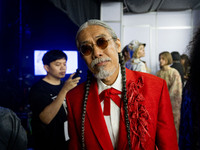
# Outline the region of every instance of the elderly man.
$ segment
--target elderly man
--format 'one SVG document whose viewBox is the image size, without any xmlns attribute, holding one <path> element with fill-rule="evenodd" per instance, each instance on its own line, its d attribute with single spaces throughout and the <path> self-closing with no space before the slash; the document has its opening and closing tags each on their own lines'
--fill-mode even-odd
<svg viewBox="0 0 200 150">
<path fill-rule="evenodd" d="M 87 81 L 81 84 L 67 94 L 68 115 L 69 127 L 69 133 L 70 139 L 69 148 L 74 150 L 79 149 L 97 150 L 98 149 L 110 150 L 115 149 L 121 150 L 130 149 L 139 150 L 143 149 L 154 150 L 157 148 L 160 150 L 178 150 L 176 131 L 174 125 L 171 105 L 166 83 L 163 79 L 157 77 L 149 74 L 129 70 L 124 67 L 123 57 L 121 53 L 121 44 L 115 33 L 108 25 L 101 21 L 97 20 L 89 20 L 80 27 L 77 33 L 76 42 L 79 50 L 89 69 L 88 74 Z"/>
</svg>

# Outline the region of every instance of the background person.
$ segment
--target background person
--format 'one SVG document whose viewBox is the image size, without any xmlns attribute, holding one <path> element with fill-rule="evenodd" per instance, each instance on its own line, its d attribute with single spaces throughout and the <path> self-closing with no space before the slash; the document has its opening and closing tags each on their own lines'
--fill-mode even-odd
<svg viewBox="0 0 200 150">
<path fill-rule="evenodd" d="M 25 130 L 21 124 L 21 121 L 13 111 L 7 108 L 1 107 L 0 108 L 0 150 L 26 150 L 28 141 L 27 139 L 27 135 Z"/>
<path fill-rule="evenodd" d="M 179 144 L 180 150 L 199 150 L 200 148 L 200 117 L 199 119 L 200 113 L 200 100 L 199 102 L 200 94 L 200 67 L 199 63 L 200 53 L 199 48 L 200 50 L 200 27 L 195 33 L 191 42 L 190 42 L 188 47 L 190 52 L 190 58 L 191 62 L 190 66 L 190 72 L 188 80 L 184 88 L 183 94 L 183 98 L 181 110 L 181 116 L 180 133 Z M 186 61 L 189 61 L 188 56 L 184 54 L 183 56 L 186 57 Z"/>
<path fill-rule="evenodd" d="M 122 52 L 123 58 L 124 56 L 125 66 L 127 68 L 129 68 L 131 64 L 130 57 L 131 59 L 130 55 L 130 51 L 128 47 L 128 45 L 127 45 L 123 48 Z"/>
<path fill-rule="evenodd" d="M 47 74 L 44 78 L 40 79 L 37 83 L 32 86 L 29 97 L 30 97 L 30 101 L 32 113 L 33 113 L 32 122 L 33 135 L 35 142 L 35 150 L 66 150 L 67 146 L 67 143 L 65 139 L 64 130 L 64 122 L 66 126 L 67 116 L 65 97 L 70 90 L 75 87 L 80 79 L 80 77 L 73 79 L 72 78 L 73 75 L 70 76 L 69 79 L 64 82 L 60 80 L 65 77 L 66 71 L 66 65 L 67 57 L 65 53 L 59 50 L 52 50 L 45 53 L 42 59 L 44 66 L 45 71 L 46 70 Z"/>
<path fill-rule="evenodd" d="M 171 66 L 171 67 L 176 69 L 179 73 L 181 77 L 182 85 L 184 85 L 184 72 L 182 64 L 180 62 L 181 58 L 179 52 L 175 51 L 171 52 L 171 53 L 173 61 L 172 65 Z"/>
<path fill-rule="evenodd" d="M 164 80 L 153 75 L 129 70 L 125 68 L 123 57 L 121 53 L 121 44 L 114 31 L 105 23 L 99 20 L 89 20 L 80 27 L 77 33 L 76 39 L 77 47 L 86 63 L 89 69 L 87 81 L 81 84 L 72 90 L 67 94 L 67 98 L 69 129 L 70 140 L 69 144 L 69 148 L 74 150 L 83 149 L 103 149 L 110 150 L 117 149 L 122 150 L 130 148 L 136 150 L 149 149 L 153 150 L 156 148 L 161 149 L 178 150 L 178 147 L 171 105 L 166 83 Z"/>
<path fill-rule="evenodd" d="M 131 64 L 129 68 L 128 69 L 136 71 L 145 72 L 147 72 L 147 67 L 144 61 L 141 60 L 141 58 L 145 56 L 145 48 L 146 44 L 144 43 L 139 43 L 141 42 L 134 40 L 136 41 L 132 41 L 130 45 L 133 48 L 131 48 L 133 52 L 133 55 L 131 59 Z"/>
<path fill-rule="evenodd" d="M 179 134 L 180 118 L 180 113 L 182 97 L 182 85 L 181 78 L 179 73 L 176 69 L 172 68 L 169 66 L 172 62 L 172 57 L 170 53 L 166 51 L 159 54 L 160 69 L 161 68 L 156 74 L 159 77 L 165 80 L 167 84 L 168 90 L 170 95 L 170 99 L 171 101 L 175 125 L 177 134 L 177 138 L 179 138 Z"/>
<path fill-rule="evenodd" d="M 190 60 L 188 56 L 189 55 L 183 54 L 181 56 L 181 60 L 180 61 L 183 67 L 184 71 L 184 79 L 187 81 L 189 77 L 190 71 Z"/>
</svg>

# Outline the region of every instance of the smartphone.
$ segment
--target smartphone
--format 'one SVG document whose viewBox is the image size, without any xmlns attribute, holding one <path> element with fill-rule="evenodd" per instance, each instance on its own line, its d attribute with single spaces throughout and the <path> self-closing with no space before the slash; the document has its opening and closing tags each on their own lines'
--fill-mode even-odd
<svg viewBox="0 0 200 150">
<path fill-rule="evenodd" d="M 76 69 L 76 73 L 75 74 L 72 78 L 73 79 L 77 77 L 80 77 L 80 75 L 82 72 L 82 70 Z"/>
</svg>

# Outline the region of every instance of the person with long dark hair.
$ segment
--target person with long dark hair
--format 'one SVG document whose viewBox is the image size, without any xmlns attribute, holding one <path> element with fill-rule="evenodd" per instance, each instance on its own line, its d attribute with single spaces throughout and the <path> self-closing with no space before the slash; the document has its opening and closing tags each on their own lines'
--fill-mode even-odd
<svg viewBox="0 0 200 150">
<path fill-rule="evenodd" d="M 77 47 L 86 63 L 89 69 L 88 74 L 87 81 L 79 85 L 66 95 L 68 110 L 69 132 L 70 139 L 69 144 L 69 148 L 75 150 L 81 149 L 96 150 L 104 149 L 105 150 L 112 150 L 116 149 L 121 150 L 129 149 L 140 150 L 146 149 L 151 150 L 155 150 L 156 148 L 164 150 L 178 150 L 177 140 L 173 117 L 172 109 L 166 83 L 164 80 L 153 75 L 141 72 L 133 71 L 125 68 L 124 60 L 121 51 L 121 42 L 112 29 L 102 21 L 93 19 L 95 20 L 89 20 L 80 27 L 77 33 L 76 40 Z"/>
<path fill-rule="evenodd" d="M 189 44 L 188 49 L 190 52 L 190 59 L 191 63 L 190 67 L 190 72 L 188 80 L 184 88 L 183 95 L 182 105 L 181 110 L 181 114 L 180 133 L 179 144 L 180 150 L 199 150 L 200 148 L 200 99 L 200 70 L 199 60 L 200 54 L 200 27 L 195 33 L 193 38 L 191 42 Z"/>
</svg>

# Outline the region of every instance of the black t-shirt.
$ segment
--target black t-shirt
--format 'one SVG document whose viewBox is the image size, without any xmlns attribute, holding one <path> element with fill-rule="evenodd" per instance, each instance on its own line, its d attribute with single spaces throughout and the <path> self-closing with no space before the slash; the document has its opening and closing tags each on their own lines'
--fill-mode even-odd
<svg viewBox="0 0 200 150">
<path fill-rule="evenodd" d="M 67 148 L 65 139 L 64 134 L 64 123 L 67 119 L 67 115 L 62 105 L 59 111 L 53 120 L 47 125 L 41 122 L 39 118 L 39 115 L 47 105 L 49 105 L 57 96 L 63 85 L 63 82 L 59 85 L 52 85 L 46 82 L 41 79 L 35 84 L 32 87 L 29 95 L 31 108 L 33 114 L 32 115 L 32 124 L 33 134 L 35 141 L 35 149 L 39 149 L 43 150 L 47 149 L 54 150 L 66 150 Z"/>
</svg>

